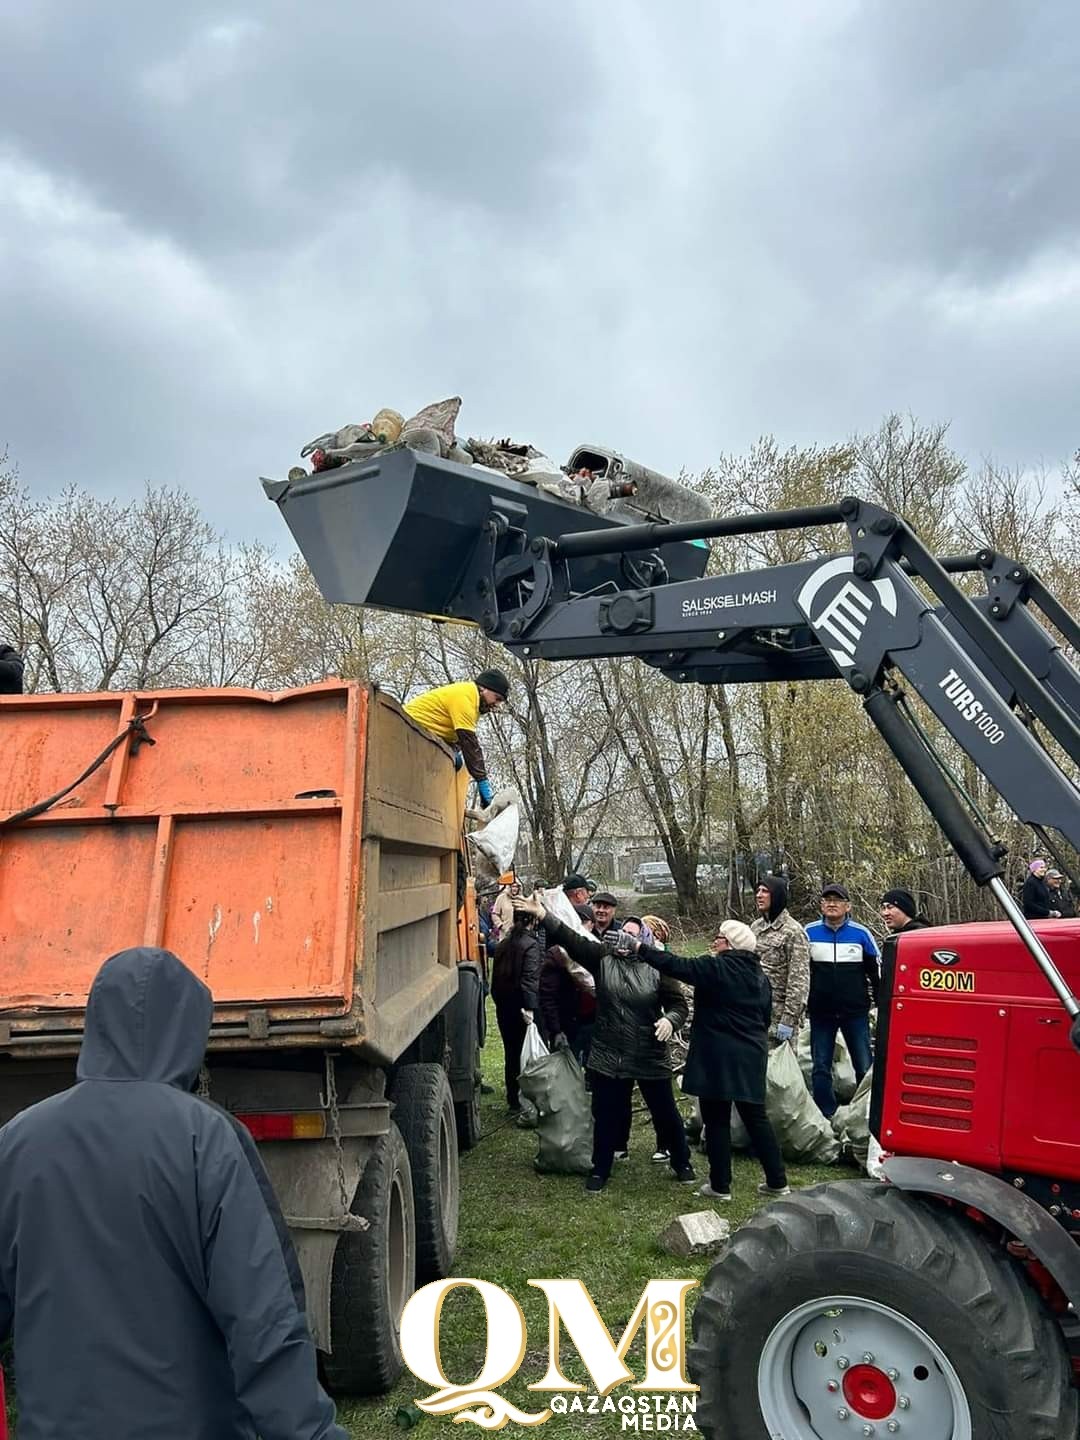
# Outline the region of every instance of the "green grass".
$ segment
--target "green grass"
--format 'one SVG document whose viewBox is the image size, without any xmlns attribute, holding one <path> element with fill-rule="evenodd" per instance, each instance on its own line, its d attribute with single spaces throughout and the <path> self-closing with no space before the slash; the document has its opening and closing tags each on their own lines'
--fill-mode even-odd
<svg viewBox="0 0 1080 1440">
<path fill-rule="evenodd" d="M 539 1410 L 543 1397 L 528 1393 L 526 1385 L 540 1379 L 546 1367 L 546 1299 L 526 1283 L 532 1278 L 578 1278 L 587 1286 L 610 1330 L 617 1338 L 628 1320 L 649 1277 L 704 1278 L 710 1260 L 676 1259 L 657 1249 L 656 1237 L 676 1215 L 710 1207 L 688 1187 L 678 1186 L 666 1168 L 650 1162 L 656 1139 L 646 1113 L 635 1114 L 630 1161 L 618 1163 L 607 1189 L 595 1198 L 584 1194 L 581 1178 L 541 1176 L 534 1171 L 535 1136 L 506 1122 L 502 1075 L 502 1048 L 493 1022 L 484 1053 L 484 1076 L 497 1092 L 483 1100 L 484 1137 L 476 1149 L 461 1158 L 461 1226 L 454 1274 L 498 1282 L 520 1302 L 528 1327 L 528 1348 L 518 1377 L 501 1392 L 524 1410 Z M 475 1376 L 483 1357 L 483 1310 L 478 1297 L 459 1291 L 449 1297 L 442 1314 L 443 1373 L 463 1383 Z M 370 1401 L 341 1402 L 340 1421 L 352 1436 L 383 1440 L 401 1436 L 394 1413 L 428 1391 L 408 1373 L 389 1395 Z M 619 1431 L 619 1419 L 610 1415 L 553 1416 L 538 1432 L 508 1424 L 503 1435 L 541 1434 L 555 1440 L 581 1440 Z M 763 1175 L 755 1161 L 736 1158 L 732 1202 L 721 1211 L 738 1225 L 763 1203 L 755 1190 Z M 836 1167 L 788 1167 L 793 1187 L 848 1177 L 853 1171 Z M 450 1420 L 424 1416 L 416 1426 L 417 1440 L 447 1440 L 464 1432 Z M 593 1388 L 571 1345 L 563 1344 L 564 1372 Z M 640 1369 L 640 1336 L 627 1363 Z M 705 1157 L 694 1153 L 695 1167 L 706 1178 Z"/>
</svg>

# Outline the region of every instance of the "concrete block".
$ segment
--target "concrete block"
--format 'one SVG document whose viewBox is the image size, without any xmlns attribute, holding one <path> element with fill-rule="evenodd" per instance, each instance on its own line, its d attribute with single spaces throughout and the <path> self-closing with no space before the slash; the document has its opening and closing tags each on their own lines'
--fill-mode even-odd
<svg viewBox="0 0 1080 1440">
<path fill-rule="evenodd" d="M 717 1253 L 729 1239 L 731 1228 L 730 1222 L 709 1210 L 680 1215 L 674 1219 L 658 1238 L 659 1247 L 670 1254 L 678 1256 L 697 1256 Z"/>
</svg>

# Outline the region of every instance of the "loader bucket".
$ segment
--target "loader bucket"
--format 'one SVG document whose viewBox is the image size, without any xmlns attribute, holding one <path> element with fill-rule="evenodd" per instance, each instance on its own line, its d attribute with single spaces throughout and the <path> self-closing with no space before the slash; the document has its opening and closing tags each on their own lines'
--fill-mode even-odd
<svg viewBox="0 0 1080 1440">
<path fill-rule="evenodd" d="M 436 617 L 445 615 L 494 509 L 498 508 L 531 540 L 591 529 L 618 529 L 626 522 L 597 515 L 514 479 L 403 448 L 294 481 L 262 481 L 268 497 L 277 504 L 324 597 L 330 602 L 364 605 Z M 619 555 L 575 559 L 570 566 L 571 588 L 578 593 L 612 581 L 625 589 L 628 581 L 621 579 Z M 695 579 L 704 573 L 709 551 L 699 544 L 680 542 L 659 548 L 671 580 Z"/>
</svg>

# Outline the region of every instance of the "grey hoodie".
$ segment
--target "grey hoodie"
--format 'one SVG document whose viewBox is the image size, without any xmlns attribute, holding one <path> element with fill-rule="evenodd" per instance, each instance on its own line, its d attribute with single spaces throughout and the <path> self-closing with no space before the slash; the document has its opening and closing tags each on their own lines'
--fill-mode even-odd
<svg viewBox="0 0 1080 1440">
<path fill-rule="evenodd" d="M 171 952 L 147 947 L 125 950 L 105 963 L 91 987 L 75 1087 L 21 1112 L 0 1131 L 0 1338 L 14 1328 L 20 1440 L 255 1440 L 347 1440 L 319 1383 L 295 1256 L 254 1143 L 226 1113 L 192 1095 L 213 1019 L 210 991 Z"/>
</svg>

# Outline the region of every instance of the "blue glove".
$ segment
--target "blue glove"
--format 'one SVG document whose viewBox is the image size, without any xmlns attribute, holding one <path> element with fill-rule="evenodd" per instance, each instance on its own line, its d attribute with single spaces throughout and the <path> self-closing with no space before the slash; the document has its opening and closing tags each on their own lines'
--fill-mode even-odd
<svg viewBox="0 0 1080 1440">
<path fill-rule="evenodd" d="M 794 1034 L 793 1027 L 779 1022 L 776 1027 L 776 1037 L 779 1042 L 789 1041 Z"/>
<path fill-rule="evenodd" d="M 488 808 L 492 802 L 493 796 L 493 792 L 489 780 L 485 778 L 477 781 L 479 795 L 481 803 L 481 808 Z"/>
</svg>

